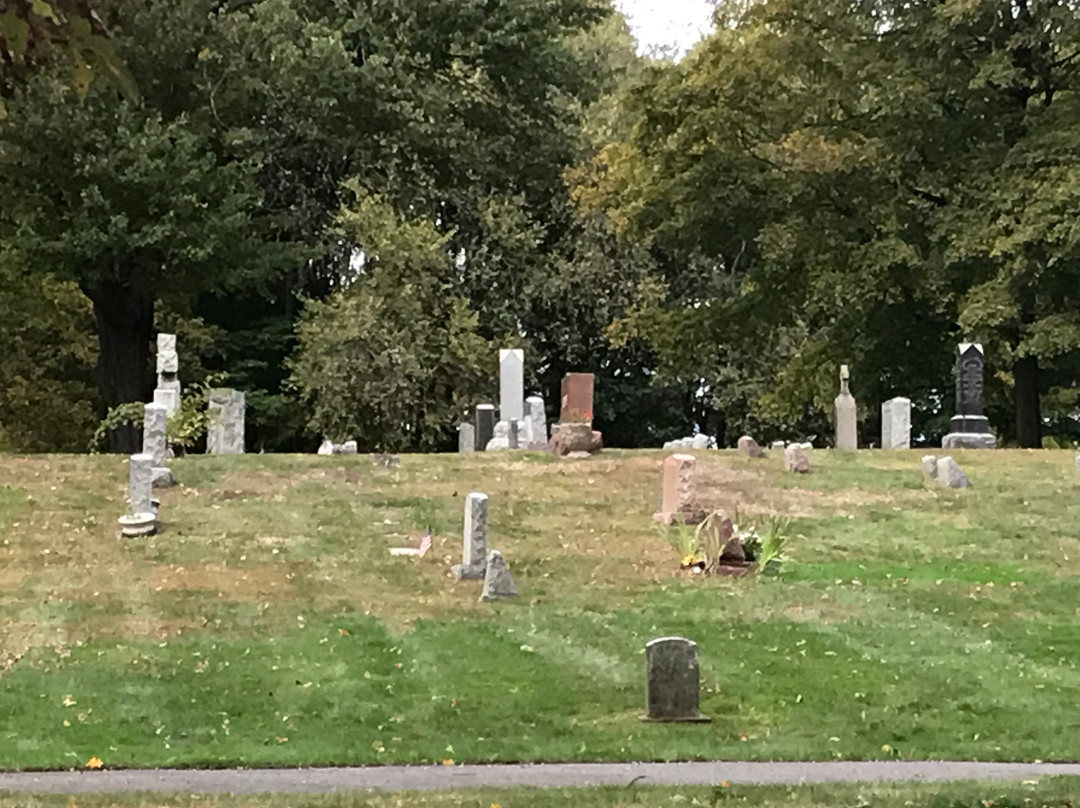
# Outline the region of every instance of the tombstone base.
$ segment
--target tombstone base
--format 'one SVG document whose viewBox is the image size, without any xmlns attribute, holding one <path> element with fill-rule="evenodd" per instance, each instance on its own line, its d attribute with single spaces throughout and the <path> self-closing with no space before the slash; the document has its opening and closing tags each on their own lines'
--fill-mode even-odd
<svg viewBox="0 0 1080 808">
<path fill-rule="evenodd" d="M 483 580 L 486 576 L 486 566 L 458 564 L 452 567 L 452 571 L 455 577 L 460 580 Z"/>
<path fill-rule="evenodd" d="M 996 436 L 990 433 L 955 432 L 945 435 L 942 441 L 942 447 L 946 449 L 996 449 Z"/>
<path fill-rule="evenodd" d="M 640 721 L 646 723 L 711 723 L 712 719 L 704 714 L 700 714 L 692 717 L 653 717 L 643 714 L 638 716 Z"/>
<path fill-rule="evenodd" d="M 153 535 L 157 530 L 156 513 L 138 513 L 122 516 L 118 520 L 122 536 L 130 538 Z"/>
</svg>

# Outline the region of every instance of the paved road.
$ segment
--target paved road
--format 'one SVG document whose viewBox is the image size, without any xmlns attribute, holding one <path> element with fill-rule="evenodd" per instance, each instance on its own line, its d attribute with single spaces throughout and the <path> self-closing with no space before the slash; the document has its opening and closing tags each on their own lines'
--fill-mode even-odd
<svg viewBox="0 0 1080 808">
<path fill-rule="evenodd" d="M 628 784 L 681 786 L 718 784 L 722 779 L 734 784 L 786 784 L 842 782 L 989 780 L 1025 780 L 1056 775 L 1080 775 L 1080 764 L 887 761 L 883 762 L 697 762 L 675 763 L 604 763 L 434 766 L 397 766 L 342 768 L 188 770 L 120 770 L 0 773 L 0 791 L 35 791 L 55 793 L 106 792 L 129 790 L 190 793 L 332 792 L 346 790 L 424 790 L 491 786 L 567 787 Z"/>
</svg>

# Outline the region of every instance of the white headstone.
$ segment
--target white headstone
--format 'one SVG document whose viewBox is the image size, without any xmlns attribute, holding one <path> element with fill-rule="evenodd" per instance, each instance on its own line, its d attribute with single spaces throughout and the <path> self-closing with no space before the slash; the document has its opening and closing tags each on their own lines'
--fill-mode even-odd
<svg viewBox="0 0 1080 808">
<path fill-rule="evenodd" d="M 522 421 L 524 416 L 524 353 L 522 349 L 500 349 L 499 355 L 500 367 L 500 401 L 499 420 L 508 422 L 512 420 Z"/>
<path fill-rule="evenodd" d="M 154 465 L 154 457 L 146 452 L 129 456 L 129 497 L 131 513 L 136 514 L 152 513 L 152 492 Z"/>
<path fill-rule="evenodd" d="M 841 365 L 840 376 L 841 387 L 839 395 L 835 398 L 835 445 L 838 450 L 857 450 L 857 409 L 856 402 L 849 390 L 849 370 L 847 365 Z"/>
<path fill-rule="evenodd" d="M 881 433 L 882 437 L 881 448 L 887 450 L 910 449 L 911 417 L 911 403 L 909 399 L 902 397 L 896 397 L 882 403 L 882 410 Z"/>
<path fill-rule="evenodd" d="M 467 494 L 464 516 L 463 547 L 463 563 L 453 567 L 453 572 L 458 579 L 479 579 L 484 578 L 486 566 L 486 542 L 487 508 L 488 497 L 485 493 L 474 492 Z"/>
<path fill-rule="evenodd" d="M 158 333 L 157 340 L 156 368 L 158 374 L 174 374 L 178 373 L 177 339 L 175 334 Z"/>
<path fill-rule="evenodd" d="M 525 448 L 537 450 L 546 448 L 549 439 L 546 418 L 545 402 L 541 396 L 532 396 L 526 399 L 527 441 Z"/>
<path fill-rule="evenodd" d="M 208 407 L 209 422 L 207 444 L 207 451 L 211 454 L 242 454 L 245 450 L 245 393 L 232 389 L 216 389 L 211 391 Z"/>
</svg>

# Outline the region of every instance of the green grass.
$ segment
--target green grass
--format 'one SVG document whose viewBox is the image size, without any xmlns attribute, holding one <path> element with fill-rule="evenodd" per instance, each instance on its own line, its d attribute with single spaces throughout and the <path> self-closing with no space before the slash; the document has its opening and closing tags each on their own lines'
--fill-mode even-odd
<svg viewBox="0 0 1080 808">
<path fill-rule="evenodd" d="M 72 767 L 98 755 L 109 766 L 364 764 L 433 761 L 950 758 L 992 760 L 1080 760 L 1080 670 L 1080 478 L 1068 451 L 956 453 L 975 487 L 963 492 L 923 486 L 916 452 L 812 453 L 814 475 L 784 474 L 775 457 L 758 463 L 728 452 L 699 453 L 702 491 L 709 505 L 757 521 L 778 513 L 791 518 L 790 562 L 778 579 L 704 579 L 681 576 L 676 555 L 650 520 L 658 501 L 660 453 L 609 452 L 586 462 L 552 462 L 540 455 L 404 456 L 399 469 L 380 468 L 369 457 L 259 456 L 186 458 L 173 464 L 182 487 L 161 493 L 163 533 L 144 540 L 120 540 L 115 527 L 125 494 L 126 464 L 116 457 L 8 457 L 0 466 L 0 769 Z M 707 726 L 643 725 L 643 646 L 650 638 L 681 633 L 699 643 Z M 448 569 L 459 558 L 463 496 L 473 489 L 489 493 L 489 547 L 505 552 L 522 595 L 513 603 L 479 604 L 479 583 L 454 581 Z M 433 551 L 423 559 L 391 558 L 386 548 L 415 541 L 427 525 L 436 533 Z"/>
<path fill-rule="evenodd" d="M 607 787 L 568 789 L 464 789 L 434 792 L 347 793 L 330 795 L 227 795 L 87 794 L 76 797 L 57 795 L 0 794 L 0 808 L 420 808 L 560 808 L 570 805 L 580 808 L 678 808 L 700 806 L 711 808 L 751 805 L 760 808 L 994 808 L 1073 808 L 1080 803 L 1080 781 L 1073 778 L 1051 778 L 1024 784 L 972 783 L 878 786 L 862 785 L 667 787 Z"/>
</svg>

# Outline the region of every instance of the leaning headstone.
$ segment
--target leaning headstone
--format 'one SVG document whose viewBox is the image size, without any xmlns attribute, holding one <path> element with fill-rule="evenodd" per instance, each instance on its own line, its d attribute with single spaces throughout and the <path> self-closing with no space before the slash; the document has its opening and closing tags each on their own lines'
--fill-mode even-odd
<svg viewBox="0 0 1080 808">
<path fill-rule="evenodd" d="M 921 458 L 921 465 L 923 474 L 931 478 L 937 478 L 937 457 L 932 455 L 926 455 Z"/>
<path fill-rule="evenodd" d="M 480 598 L 480 602 L 488 602 L 504 598 L 516 597 L 518 593 L 515 583 L 511 575 L 507 564 L 499 551 L 494 550 L 488 555 L 487 560 L 482 593 Z"/>
<path fill-rule="evenodd" d="M 911 401 L 903 397 L 896 397 L 882 403 L 881 434 L 881 448 L 885 450 L 898 450 L 910 448 L 911 417 Z"/>
<path fill-rule="evenodd" d="M 129 456 L 129 501 L 131 514 L 152 513 L 152 494 L 154 467 L 154 457 L 146 452 Z"/>
<path fill-rule="evenodd" d="M 700 676 L 696 642 L 680 637 L 664 637 L 653 640 L 646 644 L 647 690 L 647 713 L 641 720 L 652 722 L 706 722 L 711 720 L 700 713 Z"/>
<path fill-rule="evenodd" d="M 526 410 L 526 432 L 527 444 L 523 447 L 532 450 L 542 450 L 546 448 L 549 438 L 548 434 L 544 398 L 537 396 L 531 396 L 525 400 Z"/>
<path fill-rule="evenodd" d="M 522 421 L 524 414 L 524 352 L 520 349 L 500 349 L 499 354 L 500 389 L 499 420 L 508 422 L 512 420 Z"/>
<path fill-rule="evenodd" d="M 841 365 L 840 374 L 840 391 L 834 402 L 835 410 L 835 445 L 838 450 L 857 450 L 857 407 L 856 402 L 849 390 L 849 383 L 850 373 L 847 365 Z"/>
<path fill-rule="evenodd" d="M 760 446 L 752 436 L 744 435 L 738 439 L 737 446 L 739 451 L 751 458 L 761 458 L 766 455 Z"/>
<path fill-rule="evenodd" d="M 940 486 L 953 488 L 965 488 L 970 487 L 969 480 L 954 459 L 949 456 L 937 458 L 937 467 L 935 478 Z"/>
<path fill-rule="evenodd" d="M 982 346 L 976 343 L 961 343 L 957 349 L 956 372 L 956 414 L 950 419 L 950 431 L 943 439 L 942 448 L 995 448 L 997 439 L 990 431 L 988 420 L 984 413 L 984 354 Z"/>
<path fill-rule="evenodd" d="M 463 423 L 458 424 L 458 453 L 471 453 L 475 451 L 475 428 L 473 424 Z"/>
<path fill-rule="evenodd" d="M 452 567 L 453 574 L 459 579 L 480 579 L 485 577 L 486 561 L 487 495 L 479 492 L 472 492 L 467 495 L 464 516 L 463 547 L 463 563 Z"/>
<path fill-rule="evenodd" d="M 178 355 L 176 345 L 176 334 L 158 333 L 157 338 L 157 351 L 156 358 L 157 384 L 154 393 L 154 403 L 165 405 L 167 412 L 167 417 L 171 417 L 179 408 L 181 392 L 180 383 L 178 377 Z"/>
<path fill-rule="evenodd" d="M 663 524 L 695 524 L 704 520 L 705 514 L 698 504 L 695 484 L 696 460 L 692 455 L 674 454 L 666 457 L 663 463 L 662 496 L 661 510 L 654 514 L 654 520 Z"/>
<path fill-rule="evenodd" d="M 495 420 L 494 405 L 488 404 L 479 404 L 475 410 L 475 432 L 476 442 L 475 446 L 477 451 L 484 451 L 491 440 L 494 436 Z"/>
<path fill-rule="evenodd" d="M 219 388 L 211 391 L 208 406 L 209 421 L 207 443 L 207 451 L 211 454 L 242 454 L 245 450 L 245 396 L 243 392 L 232 389 Z"/>
<path fill-rule="evenodd" d="M 784 455 L 784 464 L 786 469 L 791 472 L 798 473 L 808 473 L 812 470 L 810 464 L 800 444 L 790 444 L 785 448 Z"/>
</svg>

